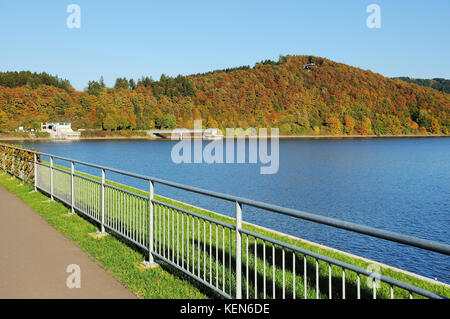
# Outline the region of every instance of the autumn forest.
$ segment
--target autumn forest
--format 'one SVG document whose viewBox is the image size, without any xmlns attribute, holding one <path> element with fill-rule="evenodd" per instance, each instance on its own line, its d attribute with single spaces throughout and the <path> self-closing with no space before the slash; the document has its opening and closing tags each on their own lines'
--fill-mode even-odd
<svg viewBox="0 0 450 319">
<path fill-rule="evenodd" d="M 426 134 L 449 134 L 450 94 L 403 79 L 389 79 L 381 75 L 319 57 L 297 56 L 281 56 L 278 61 L 267 60 L 257 63 L 252 67 L 246 66 L 186 76 L 169 77 L 164 75 L 157 81 L 147 76 L 137 80 L 122 78 L 117 79 L 113 88 L 106 88 L 103 78 L 89 82 L 84 91 L 77 91 L 71 86 L 69 81 L 42 73 L 20 72 L 0 72 L 0 131 L 11 131 L 20 126 L 27 128 L 39 128 L 40 122 L 53 121 L 72 122 L 73 128 L 96 129 L 112 131 L 183 127 L 192 128 L 194 119 L 202 119 L 205 127 L 231 128 L 266 127 L 278 127 L 281 134 L 292 135 L 308 134 L 327 135 L 346 134 L 377 135 Z M 310 61 L 312 66 L 304 68 Z"/>
</svg>

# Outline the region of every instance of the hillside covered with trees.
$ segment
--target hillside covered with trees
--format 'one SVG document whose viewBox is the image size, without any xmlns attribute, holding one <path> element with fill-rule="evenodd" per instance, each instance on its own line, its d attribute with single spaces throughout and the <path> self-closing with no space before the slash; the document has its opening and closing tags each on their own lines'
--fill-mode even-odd
<svg viewBox="0 0 450 319">
<path fill-rule="evenodd" d="M 423 86 L 431 87 L 432 88 L 446 93 L 450 93 L 450 80 L 442 78 L 425 79 L 421 79 L 405 77 L 398 77 L 392 79 L 399 79 L 409 83 L 414 83 Z"/>
<path fill-rule="evenodd" d="M 256 64 L 252 67 L 247 66 L 187 76 L 168 77 L 163 74 L 157 82 L 147 76 L 137 80 L 123 78 L 117 79 L 114 88 L 106 88 L 102 78 L 98 81 L 90 81 L 84 92 L 74 90 L 67 81 L 58 79 L 53 84 L 47 81 L 17 80 L 15 85 L 11 85 L 3 72 L 0 78 L 0 131 L 12 130 L 20 126 L 27 128 L 38 128 L 41 121 L 70 121 L 75 128 L 96 128 L 108 130 L 193 127 L 193 119 L 202 119 L 205 127 L 233 128 L 238 127 L 280 127 L 280 134 L 402 134 L 449 133 L 450 94 L 398 79 L 390 79 L 375 73 L 317 57 L 299 56 L 281 56 L 278 61 L 267 60 Z M 311 61 L 316 65 L 308 69 L 302 67 Z"/>
</svg>

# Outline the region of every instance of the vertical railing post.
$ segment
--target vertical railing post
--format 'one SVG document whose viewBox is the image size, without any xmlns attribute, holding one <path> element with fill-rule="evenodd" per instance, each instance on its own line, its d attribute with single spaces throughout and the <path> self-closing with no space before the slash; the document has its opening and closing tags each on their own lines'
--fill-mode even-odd
<svg viewBox="0 0 450 319">
<path fill-rule="evenodd" d="M 149 230 L 148 228 L 149 238 L 149 261 L 148 259 L 149 264 L 153 264 L 154 263 L 154 259 L 152 254 L 153 250 L 154 242 L 153 243 L 154 236 L 153 232 L 154 228 L 154 213 L 153 208 L 154 190 L 154 186 L 153 181 L 149 180 L 149 188 L 148 209 L 148 215 L 149 213 L 148 220 L 148 224 Z"/>
<path fill-rule="evenodd" d="M 54 185 L 52 184 L 54 184 L 53 175 L 53 158 L 54 157 L 50 156 L 50 190 L 51 200 L 55 199 L 53 197 L 53 189 Z"/>
<path fill-rule="evenodd" d="M 242 299 L 242 264 L 241 247 L 241 243 L 242 215 L 242 204 L 236 201 L 236 299 Z"/>
<path fill-rule="evenodd" d="M 102 168 L 101 173 L 102 171 L 101 182 L 101 233 L 104 234 L 105 232 L 104 224 L 105 218 L 105 169 Z"/>
<path fill-rule="evenodd" d="M 34 157 L 34 191 L 37 191 L 37 157 L 36 153 L 33 153 Z"/>
<path fill-rule="evenodd" d="M 15 156 L 13 155 L 11 155 L 11 173 L 14 179 L 15 175 Z"/>
<path fill-rule="evenodd" d="M 149 180 L 149 184 L 148 205 L 148 247 L 149 253 L 148 260 L 149 261 L 145 260 L 140 264 L 145 268 L 150 268 L 154 267 L 158 265 L 155 261 L 153 256 L 154 236 L 154 209 L 153 205 L 154 193 L 154 185 L 152 180 Z"/>
<path fill-rule="evenodd" d="M 74 214 L 74 200 L 75 198 L 74 193 L 75 195 L 74 186 L 74 163 L 75 162 L 71 161 L 71 214 Z"/>
</svg>

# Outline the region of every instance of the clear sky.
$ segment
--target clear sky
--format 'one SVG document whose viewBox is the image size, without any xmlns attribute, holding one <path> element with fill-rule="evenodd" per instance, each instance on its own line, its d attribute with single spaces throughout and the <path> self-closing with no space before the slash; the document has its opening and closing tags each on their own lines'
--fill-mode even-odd
<svg viewBox="0 0 450 319">
<path fill-rule="evenodd" d="M 103 75 L 107 86 L 112 86 L 117 77 L 138 78 L 145 75 L 158 80 L 162 72 L 168 75 L 189 74 L 242 65 L 251 65 L 265 59 L 277 60 L 280 54 L 299 54 L 320 56 L 390 76 L 405 76 L 425 78 L 439 77 L 450 78 L 450 0 L 421 1 L 411 0 L 375 0 L 367 1 L 349 0 L 271 1 L 259 0 L 195 1 L 156 1 L 50 0 L 44 1 L 0 0 L 0 71 L 30 70 L 36 72 L 46 72 L 68 79 L 76 89 L 83 90 L 89 80 L 97 80 Z M 66 24 L 67 6 L 73 3 L 81 7 L 81 29 L 69 29 Z M 366 24 L 368 4 L 377 3 L 381 9 L 381 29 L 369 29 Z"/>
</svg>

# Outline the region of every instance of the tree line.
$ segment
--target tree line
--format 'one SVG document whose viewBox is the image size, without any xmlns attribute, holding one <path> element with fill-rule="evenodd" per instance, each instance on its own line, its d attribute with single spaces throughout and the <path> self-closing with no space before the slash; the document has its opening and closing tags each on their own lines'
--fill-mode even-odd
<svg viewBox="0 0 450 319">
<path fill-rule="evenodd" d="M 423 86 L 430 87 L 437 90 L 447 93 L 450 93 L 450 80 L 442 78 L 424 79 L 420 79 L 405 77 L 398 77 L 393 79 L 399 79 L 409 83 L 414 83 Z"/>
<path fill-rule="evenodd" d="M 194 119 L 202 119 L 205 127 L 217 127 L 221 129 L 239 127 L 243 128 L 278 127 L 282 134 L 403 134 L 449 133 L 450 94 L 427 87 L 408 83 L 399 79 L 390 79 L 375 73 L 317 57 L 299 56 L 281 56 L 278 61 L 262 61 L 251 67 L 241 67 L 185 76 L 170 77 L 163 74 L 158 81 L 146 76 L 136 80 L 124 78 L 117 79 L 113 88 L 106 87 L 102 77 L 97 81 L 90 81 L 83 92 L 47 84 L 14 86 L 0 85 L 0 130 L 10 130 L 20 126 L 31 127 L 42 121 L 70 121 L 75 128 L 91 128 L 111 130 L 166 128 L 182 127 L 192 128 Z M 310 69 L 304 69 L 303 65 L 312 61 L 316 65 Z"/>
<path fill-rule="evenodd" d="M 26 86 L 32 89 L 35 89 L 41 85 L 46 85 L 55 87 L 63 89 L 68 91 L 72 88 L 70 82 L 65 79 L 58 78 L 58 76 L 53 76 L 46 73 L 33 73 L 29 71 L 23 71 L 17 72 L 0 72 L 0 86 L 12 88 L 23 86 Z"/>
</svg>

